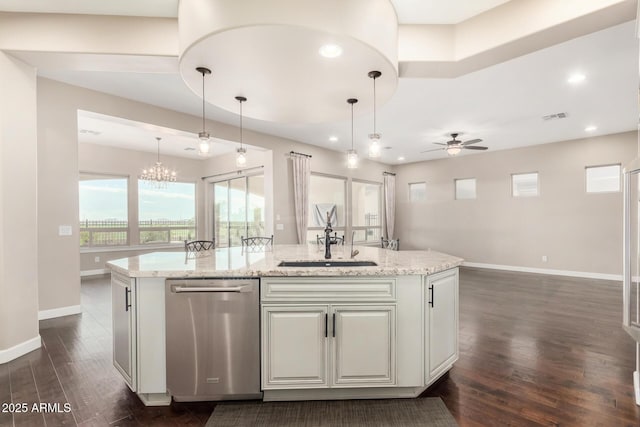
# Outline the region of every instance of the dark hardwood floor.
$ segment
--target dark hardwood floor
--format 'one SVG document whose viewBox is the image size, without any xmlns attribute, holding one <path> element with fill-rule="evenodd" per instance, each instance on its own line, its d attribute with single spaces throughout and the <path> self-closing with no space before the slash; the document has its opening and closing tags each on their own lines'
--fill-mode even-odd
<svg viewBox="0 0 640 427">
<path fill-rule="evenodd" d="M 461 426 L 640 426 L 640 411 L 633 401 L 632 374 L 634 367 L 634 344 L 621 328 L 621 284 L 614 282 L 464 268 L 461 272 L 460 289 L 460 358 L 448 376 L 422 395 L 440 396 Z M 110 291 L 108 277 L 82 281 L 83 314 L 39 322 L 44 347 L 9 363 L 0 365 L 0 402 L 44 403 L 60 403 L 61 412 L 0 414 L 0 426 L 141 426 L 203 426 L 215 405 L 211 403 L 174 404 L 170 407 L 148 408 L 128 389 L 111 363 Z M 65 402 L 71 405 L 71 413 L 63 413 Z"/>
<path fill-rule="evenodd" d="M 460 424 L 466 426 L 492 426 L 501 425 L 524 426 L 640 426 L 640 409 L 634 403 L 632 375 L 635 365 L 635 349 L 633 341 L 622 329 L 622 290 L 619 282 L 464 268 L 460 273 L 460 357 L 446 380 L 427 391 L 424 396 L 440 396 Z"/>
</svg>

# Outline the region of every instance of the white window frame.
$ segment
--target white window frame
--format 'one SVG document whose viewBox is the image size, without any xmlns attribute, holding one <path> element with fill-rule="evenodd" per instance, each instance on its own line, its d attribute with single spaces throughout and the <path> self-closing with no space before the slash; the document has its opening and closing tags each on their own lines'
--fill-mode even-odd
<svg viewBox="0 0 640 427">
<path fill-rule="evenodd" d="M 585 166 L 585 172 L 584 177 L 585 181 L 585 194 L 607 194 L 618 193 L 622 191 L 622 167 L 620 163 L 610 163 L 612 164 L 607 164 L 593 165 Z M 618 188 L 617 190 L 599 191 L 589 191 L 589 185 L 588 172 L 590 169 L 594 169 L 608 167 L 612 167 L 614 166 L 618 167 L 618 177 L 617 175 Z"/>
<path fill-rule="evenodd" d="M 338 232 L 338 236 L 342 231 L 346 240 L 347 238 L 347 233 L 350 229 L 351 221 L 351 195 L 349 179 L 347 177 L 316 172 L 311 171 L 311 177 L 315 176 L 340 180 L 343 180 L 344 190 L 344 225 L 339 227 L 333 226 L 334 232 Z M 318 235 L 322 235 L 325 227 L 314 227 L 307 223 L 306 235 L 308 235 L 310 231 L 316 231 Z M 309 206 L 311 206 L 311 202 L 309 202 Z"/>
<path fill-rule="evenodd" d="M 183 230 L 194 229 L 193 239 L 195 239 L 198 232 L 198 205 L 197 201 L 198 191 L 198 185 L 196 181 L 178 181 L 178 183 L 189 184 L 194 184 L 194 223 L 193 227 L 190 225 L 186 225 L 182 226 L 178 225 L 169 227 L 164 226 L 152 227 L 154 226 L 146 227 L 140 226 L 140 205 L 141 195 L 139 190 L 141 185 L 145 185 L 142 180 L 138 179 L 137 182 L 137 204 L 138 208 L 135 213 L 136 217 L 137 235 L 139 245 L 144 246 L 164 245 L 177 246 L 184 244 L 180 242 L 171 242 L 171 232 L 174 230 Z M 144 243 L 141 239 L 141 233 L 145 231 L 167 231 L 167 241 L 159 242 L 152 242 Z"/>
<path fill-rule="evenodd" d="M 350 220 L 348 224 L 350 227 L 350 235 L 353 235 L 353 232 L 359 230 L 365 230 L 377 228 L 380 230 L 380 236 L 382 236 L 383 228 L 383 183 L 373 181 L 358 179 L 351 179 L 350 188 L 349 208 L 350 212 Z M 379 189 L 379 198 L 378 209 L 380 220 L 379 219 L 380 224 L 377 226 L 357 226 L 353 225 L 353 183 L 356 182 L 362 184 L 376 185 Z M 372 243 L 378 244 L 380 240 L 358 240 L 353 243 L 369 244 Z"/>
<path fill-rule="evenodd" d="M 88 232 L 90 233 L 89 244 L 85 246 L 80 246 L 81 250 L 99 249 L 104 250 L 128 247 L 131 242 L 132 230 L 130 218 L 131 218 L 130 205 L 129 201 L 130 195 L 130 176 L 122 174 L 113 174 L 96 172 L 80 171 L 79 174 L 78 184 L 83 181 L 87 181 L 91 179 L 81 179 L 82 176 L 93 176 L 108 179 L 124 179 L 126 182 L 126 203 L 127 223 L 127 227 L 82 227 L 82 222 L 80 218 L 78 218 L 79 224 L 79 233 Z M 93 232 L 115 232 L 113 231 L 126 232 L 127 234 L 126 242 L 124 244 L 114 245 L 91 245 L 92 237 Z"/>
<path fill-rule="evenodd" d="M 426 181 L 421 181 L 417 182 L 412 182 L 408 183 L 408 198 L 410 203 L 421 203 L 426 201 L 427 197 L 427 185 Z M 424 185 L 424 190 L 425 196 L 424 194 L 424 199 L 418 200 L 416 200 L 412 199 L 412 193 L 411 189 L 413 185 L 418 185 L 420 184 Z"/>
<path fill-rule="evenodd" d="M 467 178 L 455 178 L 454 181 L 454 199 L 457 200 L 476 200 L 477 198 L 477 179 L 474 177 L 469 177 Z M 474 183 L 474 192 L 473 197 L 469 197 L 459 198 L 458 195 L 458 182 L 461 181 L 470 181 L 471 179 Z"/>
<path fill-rule="evenodd" d="M 536 197 L 540 196 L 540 175 L 538 171 L 534 171 L 530 172 L 511 173 L 511 196 L 514 198 L 529 198 Z M 514 177 L 523 175 L 536 175 L 536 193 L 529 195 L 519 195 L 515 194 Z"/>
<path fill-rule="evenodd" d="M 211 193 L 211 235 L 215 240 L 216 247 L 231 247 L 231 241 L 230 243 L 231 234 L 229 226 L 227 232 L 228 238 L 227 242 L 221 242 L 219 236 L 215 235 L 216 226 L 215 225 L 216 218 L 215 217 L 215 184 L 226 182 L 227 184 L 227 196 L 229 196 L 230 187 L 229 186 L 230 181 L 237 179 L 244 179 L 245 185 L 245 210 L 244 235 L 245 237 L 249 236 L 248 227 L 249 222 L 248 217 L 249 213 L 247 208 L 249 200 L 248 184 L 251 177 L 262 176 L 264 181 L 265 177 L 263 170 L 251 173 L 247 173 L 234 176 L 225 176 L 224 179 L 220 179 L 212 180 L 208 182 Z M 265 237 L 267 228 L 266 217 L 265 218 Z M 264 209 L 266 216 L 266 196 Z"/>
</svg>

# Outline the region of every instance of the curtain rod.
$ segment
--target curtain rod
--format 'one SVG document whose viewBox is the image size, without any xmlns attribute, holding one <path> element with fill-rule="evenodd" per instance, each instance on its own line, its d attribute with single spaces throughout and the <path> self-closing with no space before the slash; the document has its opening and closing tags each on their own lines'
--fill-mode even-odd
<svg viewBox="0 0 640 427">
<path fill-rule="evenodd" d="M 387 175 L 396 176 L 396 174 L 391 172 L 384 171 L 383 174 L 383 175 Z"/>
<path fill-rule="evenodd" d="M 258 166 L 245 169 L 237 170 L 238 171 L 227 172 L 210 175 L 202 177 L 200 178 L 203 180 L 210 178 L 221 176 L 228 175 L 236 174 L 239 175 L 245 172 L 253 170 L 265 168 L 264 167 L 263 165 L 260 166 Z"/>
<path fill-rule="evenodd" d="M 310 155 L 293 151 L 291 151 L 288 153 L 290 157 L 292 155 L 297 155 L 304 156 L 310 158 L 312 158 L 312 155 Z"/>
</svg>

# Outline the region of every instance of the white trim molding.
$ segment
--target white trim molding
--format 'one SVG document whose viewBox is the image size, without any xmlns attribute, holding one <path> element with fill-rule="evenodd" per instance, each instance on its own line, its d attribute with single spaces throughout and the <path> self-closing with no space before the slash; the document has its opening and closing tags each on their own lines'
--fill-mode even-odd
<svg viewBox="0 0 640 427">
<path fill-rule="evenodd" d="M 621 274 L 609 274 L 603 273 L 585 272 L 564 270 L 548 269 L 528 267 L 501 265 L 481 263 L 468 262 L 464 261 L 462 265 L 466 267 L 470 267 L 520 272 L 563 276 L 585 278 L 607 280 L 618 281 L 622 281 L 623 278 Z"/>
<path fill-rule="evenodd" d="M 112 271 L 109 269 L 106 268 L 102 269 L 98 269 L 81 271 L 80 273 L 80 277 L 96 276 L 101 275 L 108 274 Z"/>
<path fill-rule="evenodd" d="M 69 306 L 52 309 L 46 310 L 40 310 L 38 313 L 38 320 L 43 320 L 65 316 L 78 314 L 82 313 L 81 305 L 76 305 L 72 306 Z"/>
<path fill-rule="evenodd" d="M 40 335 L 28 340 L 9 348 L 4 350 L 0 350 L 0 364 L 6 363 L 26 354 L 41 347 L 41 339 Z"/>
</svg>

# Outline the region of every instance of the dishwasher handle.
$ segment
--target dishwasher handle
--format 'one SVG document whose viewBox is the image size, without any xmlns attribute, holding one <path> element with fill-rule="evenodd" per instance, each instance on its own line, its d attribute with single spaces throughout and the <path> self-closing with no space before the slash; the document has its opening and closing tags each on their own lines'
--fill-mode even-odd
<svg viewBox="0 0 640 427">
<path fill-rule="evenodd" d="M 195 293 L 193 292 L 202 293 L 216 292 L 223 293 L 238 293 L 247 291 L 247 286 L 224 287 L 208 286 L 185 286 L 175 285 L 171 287 L 172 292 L 177 293 Z"/>
</svg>

